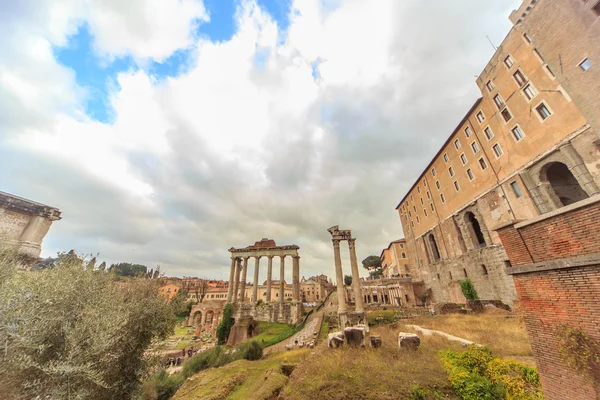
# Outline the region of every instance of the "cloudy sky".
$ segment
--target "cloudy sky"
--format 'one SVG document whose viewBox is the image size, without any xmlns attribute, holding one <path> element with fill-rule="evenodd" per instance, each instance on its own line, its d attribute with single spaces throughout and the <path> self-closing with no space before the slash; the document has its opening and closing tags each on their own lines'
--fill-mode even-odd
<svg viewBox="0 0 600 400">
<path fill-rule="evenodd" d="M 171 276 L 228 277 L 230 247 L 244 247 L 264 237 L 300 246 L 302 276 L 321 272 L 334 276 L 332 247 L 327 228 L 336 224 L 355 233 L 359 261 L 404 235 L 394 207 L 479 94 L 474 80 L 494 51 L 485 35 L 498 45 L 511 27 L 507 17 L 520 0 L 193 0 L 0 0 L 0 177 L 0 190 L 61 208 L 64 218 L 53 225 L 44 242 L 43 257 L 71 249 L 111 262 L 127 261 L 161 266 Z"/>
</svg>

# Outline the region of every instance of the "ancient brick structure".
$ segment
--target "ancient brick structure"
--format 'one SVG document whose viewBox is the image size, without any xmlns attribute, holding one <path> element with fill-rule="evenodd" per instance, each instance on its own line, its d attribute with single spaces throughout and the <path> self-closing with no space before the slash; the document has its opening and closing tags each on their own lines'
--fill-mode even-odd
<svg viewBox="0 0 600 400">
<path fill-rule="evenodd" d="M 0 242 L 12 246 L 16 246 L 24 258 L 25 264 L 30 264 L 36 262 L 40 257 L 42 241 L 49 230 L 52 222 L 61 219 L 61 212 L 56 208 L 52 207 L 6 193 L 0 191 Z"/>
<path fill-rule="evenodd" d="M 600 194 L 566 207 L 523 222 L 512 222 L 496 228 L 513 266 L 507 269 L 514 279 L 516 289 L 535 357 L 546 400 L 580 400 L 596 398 L 595 391 L 600 392 L 600 384 L 595 388 L 578 373 L 567 367 L 565 361 L 561 359 L 559 342 L 560 330 L 565 325 L 581 330 L 600 343 L 600 331 L 598 327 L 600 313 Z M 596 383 L 600 382 L 600 371 L 592 371 L 597 375 Z"/>
</svg>

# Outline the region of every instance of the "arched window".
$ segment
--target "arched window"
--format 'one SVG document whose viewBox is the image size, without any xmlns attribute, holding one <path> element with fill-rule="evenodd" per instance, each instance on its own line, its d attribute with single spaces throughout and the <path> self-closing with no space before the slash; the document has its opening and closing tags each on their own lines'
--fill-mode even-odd
<svg viewBox="0 0 600 400">
<path fill-rule="evenodd" d="M 546 171 L 546 177 L 552 189 L 562 204 L 562 206 L 566 206 L 587 198 L 589 197 L 588 195 L 579 184 L 574 176 L 565 164 L 558 162 L 549 165 Z"/>
<path fill-rule="evenodd" d="M 465 220 L 470 233 L 473 240 L 473 245 L 477 248 L 486 247 L 486 242 L 479 222 L 475 216 L 472 212 L 467 212 L 465 215 Z"/>
<path fill-rule="evenodd" d="M 433 234 L 430 234 L 429 237 L 430 246 L 432 255 L 434 260 L 434 262 L 436 262 L 440 260 L 440 255 L 436 241 L 436 240 Z"/>
<path fill-rule="evenodd" d="M 485 265 L 482 264 L 481 267 L 483 276 L 484 275 L 488 275 L 488 271 Z"/>
</svg>

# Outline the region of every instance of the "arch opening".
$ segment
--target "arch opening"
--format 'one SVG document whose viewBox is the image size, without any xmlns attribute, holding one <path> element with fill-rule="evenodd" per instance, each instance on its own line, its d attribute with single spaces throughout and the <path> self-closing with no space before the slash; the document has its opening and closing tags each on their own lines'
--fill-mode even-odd
<svg viewBox="0 0 600 400">
<path fill-rule="evenodd" d="M 567 166 L 564 164 L 559 162 L 555 162 L 546 169 L 546 177 L 554 193 L 559 200 L 562 206 L 566 206 L 585 199 L 589 197 Z"/>
<path fill-rule="evenodd" d="M 436 262 L 440 260 L 440 255 L 439 250 L 437 245 L 436 240 L 433 234 L 430 234 L 429 236 L 429 240 L 432 254 L 433 256 L 434 262 Z"/>
<path fill-rule="evenodd" d="M 486 247 L 486 243 L 485 239 L 480 223 L 472 212 L 466 212 L 465 216 L 473 241 L 474 247 L 479 248 Z"/>
</svg>

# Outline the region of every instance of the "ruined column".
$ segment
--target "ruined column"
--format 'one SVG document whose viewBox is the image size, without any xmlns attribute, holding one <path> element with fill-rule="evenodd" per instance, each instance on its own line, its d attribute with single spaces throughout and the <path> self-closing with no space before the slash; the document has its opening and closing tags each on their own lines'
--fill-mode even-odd
<svg viewBox="0 0 600 400">
<path fill-rule="evenodd" d="M 584 162 L 581 156 L 569 141 L 568 143 L 559 148 L 561 154 L 563 154 L 570 164 L 569 169 L 585 192 L 590 196 L 595 194 L 600 191 Z"/>
<path fill-rule="evenodd" d="M 242 276 L 240 284 L 240 291 L 239 298 L 240 304 L 243 304 L 245 297 L 245 292 L 247 275 L 247 271 L 248 261 L 249 257 L 244 257 L 243 261 L 243 265 Z"/>
<path fill-rule="evenodd" d="M 360 313 L 364 312 L 360 286 L 360 279 L 357 261 L 355 242 L 356 239 L 353 238 L 348 240 L 350 252 L 350 256 L 352 273 L 352 286 L 354 291 L 355 297 L 355 304 L 356 312 Z"/>
<path fill-rule="evenodd" d="M 519 174 L 522 180 L 526 187 L 529 191 L 532 199 L 541 215 L 550 211 L 551 211 L 551 206 L 549 205 L 547 200 L 540 188 L 541 184 L 537 185 L 529 173 L 529 172 L 524 170 Z"/>
<path fill-rule="evenodd" d="M 274 256 L 268 256 L 268 261 L 267 282 L 267 287 L 266 302 L 269 303 L 271 302 L 271 295 L 272 275 L 272 261 Z"/>
<path fill-rule="evenodd" d="M 238 297 L 238 291 L 240 278 L 241 268 L 242 267 L 240 258 L 237 258 L 235 273 L 234 284 L 232 296 L 232 304 L 233 304 L 237 303 Z"/>
<path fill-rule="evenodd" d="M 285 298 L 284 289 L 284 285 L 285 265 L 285 254 L 284 256 L 280 256 L 280 276 L 279 297 L 279 301 L 282 305 L 284 302 L 284 296 Z"/>
<path fill-rule="evenodd" d="M 255 304 L 258 300 L 257 296 L 258 294 L 258 289 L 259 269 L 259 265 L 261 256 L 256 256 L 255 258 L 254 279 L 254 284 L 252 294 L 252 303 Z"/>
<path fill-rule="evenodd" d="M 346 304 L 344 290 L 344 280 L 342 268 L 340 251 L 339 244 L 340 240 L 336 239 L 333 239 L 334 252 L 334 256 L 336 272 L 337 289 L 338 305 L 338 314 L 346 314 Z"/>
<path fill-rule="evenodd" d="M 229 278 L 227 295 L 227 299 L 226 301 L 227 303 L 231 303 L 233 290 L 233 282 L 235 275 L 236 258 L 232 256 L 231 261 L 231 262 Z"/>
<path fill-rule="evenodd" d="M 299 294 L 300 285 L 299 278 L 300 273 L 299 270 L 299 263 L 300 257 L 298 256 L 294 256 L 293 259 L 293 299 L 294 301 L 298 301 L 300 297 Z"/>
</svg>

